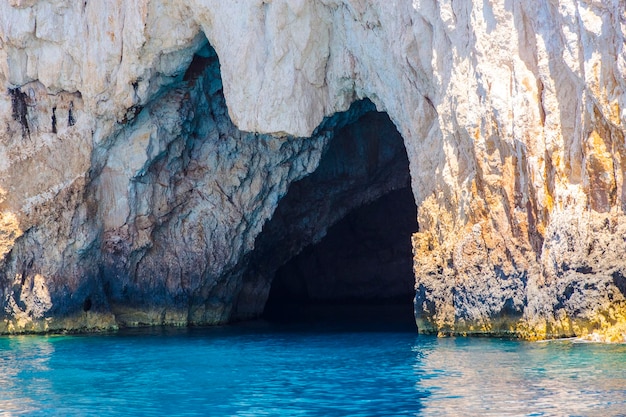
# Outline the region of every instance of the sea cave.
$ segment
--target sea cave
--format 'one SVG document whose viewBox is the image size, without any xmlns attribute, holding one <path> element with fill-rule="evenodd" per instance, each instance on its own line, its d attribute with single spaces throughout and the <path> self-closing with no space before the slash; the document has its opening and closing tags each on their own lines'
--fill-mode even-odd
<svg viewBox="0 0 626 417">
<path fill-rule="evenodd" d="M 370 101 L 366 100 L 352 106 L 360 110 L 350 122 L 336 130 L 315 172 L 292 184 L 256 241 L 244 279 L 244 289 L 237 308 L 238 313 L 244 314 L 249 306 L 255 306 L 253 311 L 257 313 L 264 302 L 262 317 L 270 320 L 327 319 L 375 323 L 383 321 L 413 323 L 414 278 L 412 265 L 411 234 L 417 231 L 416 208 L 409 183 L 408 161 L 401 136 L 387 115 L 376 111 Z M 258 301 L 249 302 L 253 294 Z"/>
</svg>

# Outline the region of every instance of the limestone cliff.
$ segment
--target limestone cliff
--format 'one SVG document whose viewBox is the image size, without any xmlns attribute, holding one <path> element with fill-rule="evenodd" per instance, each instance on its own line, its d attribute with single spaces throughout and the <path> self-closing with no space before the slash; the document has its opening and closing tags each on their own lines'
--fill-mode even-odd
<svg viewBox="0 0 626 417">
<path fill-rule="evenodd" d="M 260 310 L 269 283 L 247 279 L 257 237 L 291 183 L 313 172 L 335 135 L 370 109 L 367 104 L 349 106 L 366 97 L 388 115 L 403 138 L 409 162 L 411 186 L 418 210 L 419 232 L 413 235 L 416 319 L 421 330 L 448 333 L 512 334 L 532 338 L 577 335 L 623 341 L 626 333 L 626 205 L 625 184 L 626 62 L 625 57 L 626 6 L 622 0 L 503 1 L 367 0 L 118 1 L 11 0 L 0 3 L 0 300 L 3 316 L 0 332 L 113 327 L 119 324 L 153 324 L 222 323 L 244 310 L 248 316 Z M 344 212 L 401 185 L 401 178 L 388 173 L 387 182 L 353 200 L 333 198 L 333 211 Z M 315 242 L 337 218 L 329 216 L 318 227 L 294 238 L 303 244 L 287 246 L 291 257 L 307 242 Z M 349 184 L 358 184 L 358 172 L 348 171 Z"/>
</svg>

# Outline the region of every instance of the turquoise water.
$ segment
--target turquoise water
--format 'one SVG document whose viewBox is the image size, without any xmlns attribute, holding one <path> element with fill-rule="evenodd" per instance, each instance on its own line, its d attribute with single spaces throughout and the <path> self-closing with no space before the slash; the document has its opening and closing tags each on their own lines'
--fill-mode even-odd
<svg viewBox="0 0 626 417">
<path fill-rule="evenodd" d="M 536 343 L 476 338 L 436 338 L 402 330 L 382 330 L 307 328 L 256 323 L 240 326 L 206 329 L 157 329 L 101 335 L 0 337 L 0 416 L 26 415 L 93 416 L 207 416 L 310 415 L 371 416 L 394 415 L 436 416 L 560 416 L 564 415 L 591 416 L 626 415 L 626 346 L 579 343 L 572 341 Z"/>
</svg>

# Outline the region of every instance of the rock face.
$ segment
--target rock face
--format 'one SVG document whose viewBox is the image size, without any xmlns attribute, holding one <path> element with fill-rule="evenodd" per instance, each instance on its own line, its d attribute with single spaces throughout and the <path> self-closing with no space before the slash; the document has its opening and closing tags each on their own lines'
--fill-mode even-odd
<svg viewBox="0 0 626 417">
<path fill-rule="evenodd" d="M 623 341 L 626 333 L 626 204 L 625 185 L 626 61 L 625 57 L 626 5 L 621 0 L 508 1 L 356 0 L 290 1 L 117 1 L 11 0 L 0 4 L 0 305 L 3 312 L 0 332 L 89 329 L 137 324 L 219 323 L 256 314 L 266 298 L 269 281 L 250 279 L 257 237 L 292 183 L 313 172 L 338 131 L 372 109 L 349 105 L 366 97 L 388 115 L 403 139 L 410 166 L 410 183 L 417 209 L 419 232 L 413 235 L 416 319 L 420 330 L 444 333 L 511 334 L 531 338 L 577 335 Z M 345 212 L 397 186 L 371 177 L 369 199 L 361 199 L 358 185 L 348 180 L 332 190 L 354 192 L 355 198 L 340 207 Z M 341 216 L 321 217 L 308 238 L 313 241 Z M 302 249 L 283 242 L 289 257 Z"/>
</svg>

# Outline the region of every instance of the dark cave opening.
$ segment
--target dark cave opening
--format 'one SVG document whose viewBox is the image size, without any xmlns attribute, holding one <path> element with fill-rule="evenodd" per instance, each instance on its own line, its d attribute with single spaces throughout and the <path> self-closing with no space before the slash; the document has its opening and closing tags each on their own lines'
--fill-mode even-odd
<svg viewBox="0 0 626 417">
<path fill-rule="evenodd" d="M 345 323 L 376 325 L 385 324 L 400 324 L 407 328 L 414 326 L 413 311 L 414 283 L 412 264 L 411 234 L 416 230 L 416 208 L 410 186 L 388 193 L 373 202 L 355 209 L 328 230 L 327 234 L 319 243 L 310 245 L 278 269 L 274 276 L 263 316 L 268 321 L 285 322 L 301 321 L 316 322 L 338 321 Z"/>
<path fill-rule="evenodd" d="M 368 99 L 354 104 L 349 111 L 326 120 L 326 129 L 332 129 L 332 137 L 316 171 L 291 185 L 287 193 L 257 239 L 243 278 L 243 286 L 236 308 L 235 319 L 248 319 L 262 312 L 261 318 L 274 322 L 320 322 L 325 323 L 401 325 L 415 329 L 413 311 L 414 283 L 411 235 L 418 230 L 416 208 L 410 185 L 409 163 L 402 137 L 386 113 L 378 112 Z"/>
</svg>

